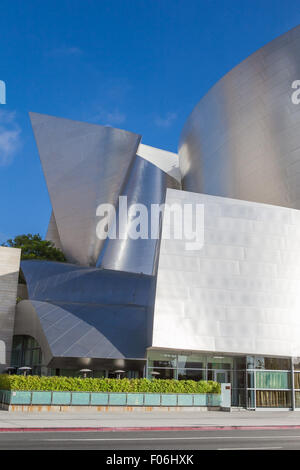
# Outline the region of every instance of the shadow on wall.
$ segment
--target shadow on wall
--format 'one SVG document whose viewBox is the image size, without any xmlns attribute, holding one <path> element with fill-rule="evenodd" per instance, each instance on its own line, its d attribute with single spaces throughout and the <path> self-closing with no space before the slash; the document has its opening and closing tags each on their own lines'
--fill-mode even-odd
<svg viewBox="0 0 300 470">
<path fill-rule="evenodd" d="M 21 301 L 22 300 L 26 300 L 30 297 L 28 297 L 28 292 L 27 285 L 24 274 L 23 275 L 22 269 L 20 269 L 18 282 L 17 293 L 17 303 Z"/>
<path fill-rule="evenodd" d="M 0 258 L 0 373 L 10 362 L 10 358 L 14 325 L 18 280 L 19 272 L 14 270 L 15 271 L 10 272 L 11 268 L 8 263 L 6 264 L 4 259 L 2 264 Z M 5 274 L 2 274 L 4 270 Z"/>
<path fill-rule="evenodd" d="M 2 340 L 0 340 L 0 373 L 4 367 L 2 366 L 6 365 L 6 346 L 4 341 Z"/>
</svg>

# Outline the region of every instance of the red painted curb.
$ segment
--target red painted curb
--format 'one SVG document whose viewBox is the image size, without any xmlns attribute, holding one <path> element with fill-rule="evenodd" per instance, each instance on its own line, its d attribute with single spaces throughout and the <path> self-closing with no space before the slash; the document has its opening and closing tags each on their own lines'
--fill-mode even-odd
<svg viewBox="0 0 300 470">
<path fill-rule="evenodd" d="M 23 427 L 13 428 L 0 428 L 0 432 L 73 432 L 119 432 L 142 431 L 201 431 L 232 430 L 266 430 L 289 429 L 300 429 L 300 425 L 274 425 L 252 426 L 225 426 L 219 425 L 221 426 L 186 426 L 160 427 L 156 426 L 152 427 L 48 427 L 33 427 L 21 428 Z"/>
</svg>

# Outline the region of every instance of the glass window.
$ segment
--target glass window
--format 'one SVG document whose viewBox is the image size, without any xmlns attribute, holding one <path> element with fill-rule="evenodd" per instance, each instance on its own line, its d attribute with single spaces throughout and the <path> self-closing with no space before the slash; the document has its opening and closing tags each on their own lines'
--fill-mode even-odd
<svg viewBox="0 0 300 470">
<path fill-rule="evenodd" d="M 263 390 L 256 390 L 256 407 L 260 407 L 289 408 L 291 407 L 291 391 Z"/>
<path fill-rule="evenodd" d="M 246 369 L 246 357 L 234 357 L 233 360 L 233 369 L 238 370 L 242 370 Z"/>
<path fill-rule="evenodd" d="M 31 363 L 34 365 L 39 365 L 41 362 L 41 353 L 40 349 L 34 349 L 32 352 L 32 359 Z"/>
<path fill-rule="evenodd" d="M 210 362 L 207 364 L 207 368 L 210 369 L 217 369 L 226 370 L 230 370 L 232 366 L 230 363 L 224 363 Z"/>
<path fill-rule="evenodd" d="M 247 395 L 247 407 L 251 409 L 255 408 L 255 391 L 253 390 L 248 390 Z"/>
<path fill-rule="evenodd" d="M 294 358 L 293 361 L 293 365 L 295 370 L 300 370 L 300 358 Z"/>
<path fill-rule="evenodd" d="M 207 366 L 208 369 L 226 369 L 224 370 L 232 369 L 233 367 L 233 359 L 234 358 L 213 356 L 214 357 L 208 357 L 207 360 L 208 361 Z"/>
<path fill-rule="evenodd" d="M 181 380 L 192 380 L 196 381 L 205 380 L 205 372 L 204 370 L 190 369 L 178 369 L 178 379 Z"/>
<path fill-rule="evenodd" d="M 268 372 L 256 371 L 256 388 L 282 389 L 290 388 L 290 373 L 286 372 Z"/>
<path fill-rule="evenodd" d="M 198 355 L 193 353 L 193 354 L 182 355 L 182 354 L 178 355 L 178 368 L 192 368 L 201 369 L 206 367 L 206 357 L 201 355 Z"/>
<path fill-rule="evenodd" d="M 59 373 L 59 376 L 70 377 L 77 377 L 79 375 L 79 371 L 78 370 L 68 369 L 58 369 Z M 55 370 L 54 369 L 54 374 L 52 375 L 56 375 L 57 371 Z"/>
<path fill-rule="evenodd" d="M 255 360 L 254 356 L 247 356 L 246 361 L 247 369 L 254 369 L 255 367 Z"/>
<path fill-rule="evenodd" d="M 294 388 L 296 389 L 300 389 L 300 373 L 294 373 Z"/>
<path fill-rule="evenodd" d="M 15 335 L 13 339 L 12 358 L 12 364 L 17 367 L 26 366 L 32 367 L 32 373 L 40 373 L 40 365 L 42 361 L 42 354 L 41 349 L 38 344 L 36 340 L 32 337 L 24 335 Z"/>
<path fill-rule="evenodd" d="M 148 378 L 167 379 L 172 379 L 176 378 L 176 370 L 174 369 L 166 369 L 152 368 L 148 368 Z M 159 375 L 152 375 L 151 372 L 155 372 L 154 371 L 159 373 Z"/>
<path fill-rule="evenodd" d="M 30 349 L 34 348 L 39 347 L 39 346 L 37 342 L 33 337 L 27 336 L 24 340 L 24 346 L 26 349 Z"/>
<path fill-rule="evenodd" d="M 82 374 L 79 369 L 48 369 L 50 375 L 55 376 L 55 375 L 67 377 L 82 377 Z M 93 371 L 89 373 L 88 372 L 87 377 L 98 378 L 105 378 L 106 376 L 106 370 L 91 370 Z M 111 378 L 115 378 L 116 376 L 115 374 L 111 374 Z"/>
<path fill-rule="evenodd" d="M 265 369 L 264 358 L 265 357 L 256 357 L 254 363 L 254 368 L 259 369 Z"/>
<path fill-rule="evenodd" d="M 300 392 L 296 391 L 295 394 L 295 406 L 296 408 L 300 408 Z"/>
<path fill-rule="evenodd" d="M 254 382 L 254 372 L 248 372 L 247 375 L 247 387 L 249 388 L 253 388 L 255 387 Z"/>
<path fill-rule="evenodd" d="M 256 357 L 255 360 L 255 367 L 256 369 L 277 370 L 290 370 L 291 366 L 290 359 L 275 358 L 269 357 Z"/>
<path fill-rule="evenodd" d="M 41 367 L 39 366 L 32 366 L 32 375 L 41 375 Z"/>
<path fill-rule="evenodd" d="M 244 371 L 234 371 L 233 374 L 233 380 L 232 387 L 235 388 L 245 388 L 246 374 Z"/>
<path fill-rule="evenodd" d="M 246 407 L 246 393 L 245 389 L 232 389 L 232 404 L 233 406 L 242 407 Z"/>
<path fill-rule="evenodd" d="M 32 358 L 31 350 L 25 350 L 24 355 L 24 362 L 25 366 L 31 366 L 32 364 L 31 356 Z"/>
<path fill-rule="evenodd" d="M 215 375 L 213 370 L 207 370 L 207 380 L 209 380 L 214 381 L 215 379 Z"/>
<path fill-rule="evenodd" d="M 93 376 L 95 378 L 105 378 L 106 376 L 106 371 L 104 370 L 100 370 L 98 371 L 93 371 L 92 377 Z"/>
<path fill-rule="evenodd" d="M 14 350 L 12 352 L 11 358 L 11 362 L 12 366 L 16 367 L 20 365 L 21 363 L 21 351 L 15 350 Z"/>
<path fill-rule="evenodd" d="M 15 350 L 20 350 L 22 349 L 23 341 L 23 336 L 19 335 L 15 335 L 13 338 L 13 344 L 12 349 Z"/>
<path fill-rule="evenodd" d="M 176 367 L 177 361 L 177 355 L 175 354 L 170 353 L 166 353 L 159 351 L 149 351 L 148 356 L 148 366 L 151 367 Z"/>
<path fill-rule="evenodd" d="M 128 370 L 130 371 L 126 371 L 125 376 L 126 377 L 130 379 L 139 378 L 140 374 L 139 376 L 139 371 L 135 370 Z"/>
<path fill-rule="evenodd" d="M 291 363 L 290 359 L 286 358 L 287 359 L 277 358 L 273 358 L 265 357 L 265 369 L 274 370 L 290 370 L 291 368 Z"/>
</svg>

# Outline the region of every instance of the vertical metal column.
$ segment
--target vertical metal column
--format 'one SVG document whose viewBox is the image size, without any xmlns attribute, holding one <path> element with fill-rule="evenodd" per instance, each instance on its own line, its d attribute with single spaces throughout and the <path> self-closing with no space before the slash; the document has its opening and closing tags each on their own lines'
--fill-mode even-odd
<svg viewBox="0 0 300 470">
<path fill-rule="evenodd" d="M 254 410 L 256 410 L 256 369 L 255 367 L 254 374 Z M 255 361 L 254 366 L 256 366 L 256 362 Z"/>
<path fill-rule="evenodd" d="M 295 392 L 294 375 L 294 369 L 293 358 L 291 358 L 291 371 L 292 377 L 291 381 L 292 389 L 292 411 L 295 411 Z"/>
</svg>

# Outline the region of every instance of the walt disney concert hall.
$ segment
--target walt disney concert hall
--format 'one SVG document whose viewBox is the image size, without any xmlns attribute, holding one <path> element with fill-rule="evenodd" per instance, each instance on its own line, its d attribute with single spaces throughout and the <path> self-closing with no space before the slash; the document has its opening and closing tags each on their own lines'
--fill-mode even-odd
<svg viewBox="0 0 300 470">
<path fill-rule="evenodd" d="M 12 350 L 11 364 L 31 366 L 36 374 L 71 375 L 86 366 L 96 376 L 110 376 L 118 369 L 127 377 L 151 377 L 155 371 L 160 378 L 211 380 L 232 384 L 232 405 L 250 408 L 300 408 L 300 106 L 292 101 L 293 83 L 300 78 L 300 27 L 296 27 L 255 52 L 216 83 L 194 108 L 182 130 L 177 154 L 142 144 L 140 135 L 123 130 L 34 113 L 29 114 L 52 206 L 52 212 L 46 237 L 64 252 L 67 262 L 21 261 L 21 269 L 26 281 L 26 295 L 18 302 L 11 330 Z M 97 232 L 99 217 L 96 209 L 102 204 L 111 204 L 118 214 L 120 196 L 126 196 L 128 204 L 159 205 L 200 205 L 204 208 L 203 247 L 186 250 L 186 240 L 175 238 L 101 238 Z M 173 231 L 176 220 L 161 218 L 160 234 L 167 226 Z M 126 230 L 135 222 L 129 218 Z"/>
</svg>

